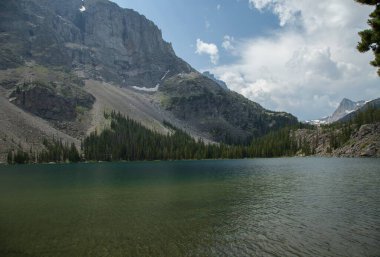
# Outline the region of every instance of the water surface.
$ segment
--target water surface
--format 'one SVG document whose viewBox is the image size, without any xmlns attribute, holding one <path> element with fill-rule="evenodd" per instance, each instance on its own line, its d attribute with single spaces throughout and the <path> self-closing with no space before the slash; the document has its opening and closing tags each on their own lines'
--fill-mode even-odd
<svg viewBox="0 0 380 257">
<path fill-rule="evenodd" d="M 117 163 L 62 165 L 47 165 L 0 167 L 0 256 L 92 256 L 324 256 L 380 256 L 380 160 L 370 159 L 285 158 L 226 161 L 200 161 Z"/>
</svg>

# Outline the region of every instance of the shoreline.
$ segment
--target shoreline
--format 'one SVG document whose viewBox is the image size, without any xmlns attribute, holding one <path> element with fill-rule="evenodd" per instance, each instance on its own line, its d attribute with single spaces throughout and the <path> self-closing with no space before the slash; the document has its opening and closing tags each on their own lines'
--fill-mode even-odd
<svg viewBox="0 0 380 257">
<path fill-rule="evenodd" d="M 95 161 L 73 162 L 61 162 L 39 163 L 33 163 L 15 164 L 11 164 L 0 162 L 0 167 L 9 166 L 9 167 L 16 166 L 34 166 L 41 165 L 45 166 L 49 165 L 53 166 L 60 165 L 86 164 L 107 164 L 126 163 L 130 164 L 131 163 L 151 163 L 158 162 L 156 163 L 163 162 L 182 162 L 205 161 L 233 161 L 256 160 L 261 160 L 265 159 L 269 160 L 276 159 L 380 159 L 380 157 L 354 156 L 282 156 L 278 157 L 255 157 L 251 158 L 223 159 L 182 159 L 174 160 L 176 159 L 170 160 L 136 160 L 130 161 L 126 160 L 114 161 Z"/>
</svg>

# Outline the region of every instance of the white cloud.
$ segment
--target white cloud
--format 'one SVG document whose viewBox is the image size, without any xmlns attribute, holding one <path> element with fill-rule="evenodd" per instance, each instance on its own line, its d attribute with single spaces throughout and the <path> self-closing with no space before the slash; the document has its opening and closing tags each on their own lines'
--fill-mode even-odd
<svg viewBox="0 0 380 257">
<path fill-rule="evenodd" d="M 218 48 L 215 44 L 211 43 L 206 43 L 199 39 L 197 39 L 196 48 L 196 53 L 200 55 L 205 54 L 210 56 L 210 60 L 213 64 L 217 64 L 219 59 L 219 52 Z"/>
<path fill-rule="evenodd" d="M 218 11 L 221 9 L 221 4 L 218 4 L 216 8 Z"/>
<path fill-rule="evenodd" d="M 261 10 L 266 7 L 272 3 L 272 0 L 249 0 L 250 4 L 255 8 Z"/>
<path fill-rule="evenodd" d="M 228 36 L 230 35 L 225 35 L 223 39 L 222 46 L 226 51 L 233 51 L 235 49 L 234 45 L 235 41 L 234 37 Z"/>
<path fill-rule="evenodd" d="M 299 7 L 300 5 L 299 0 L 297 4 L 296 1 L 280 0 L 249 0 L 250 4 L 255 8 L 261 11 L 265 10 L 263 9 L 268 9 L 272 10 L 274 14 L 275 14 L 279 17 L 280 21 L 280 25 L 283 26 L 287 23 L 295 20 L 295 18 L 300 11 L 301 11 Z"/>
<path fill-rule="evenodd" d="M 252 8 L 256 8 L 262 11 L 270 11 L 279 17 L 279 24 L 283 27 L 267 36 L 235 42 L 233 46 L 239 57 L 238 62 L 214 68 L 212 72 L 227 83 L 230 88 L 238 92 L 270 109 L 288 111 L 303 119 L 316 118 L 330 114 L 342 98 L 347 97 L 353 100 L 368 99 L 380 97 L 379 79 L 376 75 L 376 70 L 368 64 L 373 57 L 371 54 L 360 54 L 355 48 L 359 38 L 356 33 L 367 26 L 366 22 L 372 9 L 347 0 L 302 0 L 249 0 Z M 223 48 L 229 48 L 229 43 L 222 44 Z"/>
</svg>

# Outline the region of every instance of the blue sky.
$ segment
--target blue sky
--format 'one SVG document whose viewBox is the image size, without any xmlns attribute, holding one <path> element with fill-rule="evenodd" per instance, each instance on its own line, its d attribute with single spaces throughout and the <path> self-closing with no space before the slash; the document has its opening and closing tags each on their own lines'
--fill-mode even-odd
<svg viewBox="0 0 380 257">
<path fill-rule="evenodd" d="M 198 38 L 207 43 L 213 43 L 217 45 L 221 45 L 226 35 L 235 38 L 250 38 L 256 35 L 261 35 L 279 27 L 277 17 L 271 13 L 265 12 L 261 12 L 256 9 L 251 9 L 248 1 L 226 0 L 194 0 L 190 1 L 172 0 L 114 0 L 122 7 L 134 9 L 154 22 L 162 30 L 164 39 L 169 42 L 172 42 L 177 55 L 185 60 L 198 70 L 208 69 L 210 66 L 209 56 L 196 54 L 196 40 Z M 218 64 L 225 64 L 234 60 L 235 57 L 220 48 Z"/>
<path fill-rule="evenodd" d="M 331 114 L 344 97 L 354 100 L 367 100 L 380 97 L 380 79 L 376 75 L 376 70 L 367 63 L 374 57 L 370 54 L 359 54 L 355 48 L 359 39 L 357 32 L 367 27 L 366 21 L 372 8 L 360 5 L 351 0 L 209 0 L 113 0 L 122 7 L 134 9 L 156 23 L 163 33 L 164 40 L 172 42 L 176 54 L 200 71 L 209 70 L 228 84 L 229 88 L 272 110 L 291 112 L 302 120 L 318 118 Z"/>
</svg>

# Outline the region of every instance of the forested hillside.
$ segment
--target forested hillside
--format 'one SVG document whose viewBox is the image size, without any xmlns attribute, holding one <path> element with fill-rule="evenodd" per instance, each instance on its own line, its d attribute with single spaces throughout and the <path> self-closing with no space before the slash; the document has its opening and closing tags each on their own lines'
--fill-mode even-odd
<svg viewBox="0 0 380 257">
<path fill-rule="evenodd" d="M 84 155 L 88 160 L 107 161 L 112 161 L 127 160 L 131 161 L 140 160 L 175 160 L 188 159 L 233 158 L 243 158 L 247 156 L 245 147 L 229 146 L 222 144 L 206 144 L 201 140 L 197 141 L 181 130 L 176 128 L 166 121 L 165 124 L 173 132 L 165 135 L 147 129 L 137 122 L 118 113 L 112 112 L 107 118 L 111 119 L 111 127 L 99 133 L 95 132 L 85 139 L 82 145 Z"/>
<path fill-rule="evenodd" d="M 159 160 L 227 159 L 266 157 L 303 156 L 315 155 L 320 156 L 380 156 L 379 148 L 380 144 L 380 109 L 368 108 L 367 110 L 359 113 L 351 120 L 347 122 L 336 123 L 319 127 L 301 123 L 272 132 L 260 138 L 255 139 L 248 145 L 207 144 L 200 140 L 196 140 L 185 132 L 173 126 L 168 122 L 163 122 L 171 132 L 166 135 L 147 129 L 139 123 L 114 111 L 109 114 L 105 114 L 106 119 L 110 120 L 110 127 L 100 132 L 95 131 L 83 140 L 81 146 L 81 153 L 77 150 L 74 144 L 69 145 L 56 138 L 52 141 L 44 140 L 44 145 L 46 149 L 40 152 L 36 152 L 31 149 L 27 151 L 9 151 L 8 158 L 8 164 L 25 163 L 31 163 L 95 161 L 124 161 Z"/>
</svg>

